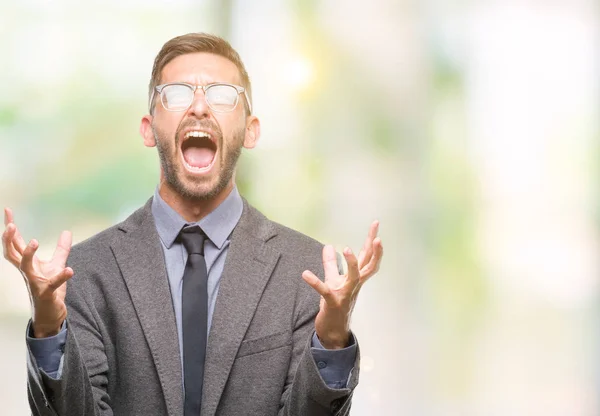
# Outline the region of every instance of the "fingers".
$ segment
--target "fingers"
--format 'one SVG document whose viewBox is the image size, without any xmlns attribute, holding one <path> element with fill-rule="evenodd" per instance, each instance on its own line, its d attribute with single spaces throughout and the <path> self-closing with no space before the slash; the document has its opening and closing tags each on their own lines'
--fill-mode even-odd
<svg viewBox="0 0 600 416">
<path fill-rule="evenodd" d="M 323 249 L 323 264 L 325 275 L 325 281 L 329 277 L 338 276 L 339 272 L 336 253 L 334 247 L 330 245 L 325 245 Z"/>
<path fill-rule="evenodd" d="M 9 223 L 6 228 L 2 235 L 2 239 L 3 251 L 4 257 L 10 262 L 17 267 L 20 265 L 22 252 L 23 250 L 19 248 L 18 244 L 15 244 L 14 238 L 16 231 L 16 227 L 13 223 Z"/>
<path fill-rule="evenodd" d="M 369 227 L 369 231 L 358 257 L 359 268 L 361 268 L 370 261 L 373 254 L 373 240 L 377 237 L 379 225 L 379 221 L 375 220 Z"/>
<path fill-rule="evenodd" d="M 68 231 L 63 231 L 60 236 L 55 250 L 52 258 L 52 262 L 64 266 L 68 257 L 71 247 L 72 243 L 72 234 Z"/>
<path fill-rule="evenodd" d="M 16 245 L 16 247 L 21 253 L 24 249 L 26 244 L 15 225 L 15 231 L 13 241 Z M 4 210 L 4 224 L 8 227 L 12 222 L 14 225 L 14 218 L 12 210 L 7 207 Z"/>
<path fill-rule="evenodd" d="M 370 260 L 360 271 L 360 277 L 361 283 L 365 281 L 376 273 L 378 272 L 383 254 L 383 248 L 381 240 L 378 236 L 373 242 L 373 251 L 374 253 Z"/>
<path fill-rule="evenodd" d="M 70 267 L 66 267 L 58 274 L 50 279 L 49 280 L 48 284 L 52 291 L 56 290 L 57 289 L 61 286 L 74 275 L 73 271 Z"/>
<path fill-rule="evenodd" d="M 356 256 L 355 256 L 350 248 L 345 248 L 343 252 L 345 258 L 348 266 L 348 270 L 347 274 L 349 282 L 354 285 L 358 284 L 360 280 L 360 273 L 358 265 L 358 260 Z"/>
<path fill-rule="evenodd" d="M 383 253 L 383 249 L 381 239 L 377 237 L 379 226 L 379 221 L 375 220 L 371 225 L 366 239 L 362 249 L 357 258 L 349 247 L 344 249 L 343 254 L 346 260 L 348 268 L 347 276 L 341 276 L 339 272 L 337 258 L 335 250 L 330 244 L 323 247 L 323 266 L 325 274 L 325 281 L 322 281 L 313 273 L 307 270 L 302 275 L 303 279 L 321 295 L 328 303 L 341 294 L 355 296 L 363 283 L 378 271 Z M 332 288 L 332 286 L 340 285 Z"/>
<path fill-rule="evenodd" d="M 35 254 L 39 246 L 38 242 L 35 239 L 30 241 L 30 242 L 26 247 L 23 253 L 20 265 L 20 270 L 28 277 L 34 274 L 35 270 L 34 269 L 34 264 L 33 266 Z"/>
<path fill-rule="evenodd" d="M 6 207 L 4 209 L 4 225 L 6 226 L 9 224 L 14 222 L 12 210 L 10 208 Z"/>
<path fill-rule="evenodd" d="M 305 281 L 308 284 L 320 294 L 326 301 L 331 301 L 332 295 L 330 288 L 313 273 L 307 270 L 302 273 L 302 277 Z"/>
<path fill-rule="evenodd" d="M 21 255 L 25 249 L 26 245 L 22 237 L 21 237 L 17 227 L 14 223 L 12 223 L 7 226 L 7 228 L 14 228 L 14 231 L 12 233 L 12 237 L 11 241 L 15 248 L 17 252 Z"/>
</svg>

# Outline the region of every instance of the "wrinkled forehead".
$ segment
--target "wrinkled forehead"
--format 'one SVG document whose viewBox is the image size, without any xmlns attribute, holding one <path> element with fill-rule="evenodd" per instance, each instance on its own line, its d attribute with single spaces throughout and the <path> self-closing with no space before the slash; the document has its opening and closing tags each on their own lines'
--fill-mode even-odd
<svg viewBox="0 0 600 416">
<path fill-rule="evenodd" d="M 238 69 L 234 63 L 228 59 L 219 55 L 203 52 L 180 55 L 175 58 L 166 65 L 162 70 L 160 84 L 171 82 L 186 82 L 198 85 L 204 85 L 213 82 L 224 82 L 241 85 L 241 77 Z"/>
</svg>

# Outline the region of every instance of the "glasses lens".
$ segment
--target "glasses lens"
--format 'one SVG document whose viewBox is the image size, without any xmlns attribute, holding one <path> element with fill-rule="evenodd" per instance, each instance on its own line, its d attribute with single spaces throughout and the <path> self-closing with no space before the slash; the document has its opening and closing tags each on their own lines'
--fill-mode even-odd
<svg viewBox="0 0 600 416">
<path fill-rule="evenodd" d="M 172 85 L 168 85 L 163 88 L 161 92 L 161 100 L 166 109 L 172 111 L 179 111 L 187 109 L 191 103 L 194 97 L 194 93 L 193 89 L 185 85 L 174 84 Z"/>
<path fill-rule="evenodd" d="M 237 103 L 239 94 L 235 87 L 228 85 L 222 85 L 218 84 L 210 86 L 206 89 L 206 99 L 208 104 L 214 111 L 223 112 L 228 112 L 233 110 Z"/>
</svg>

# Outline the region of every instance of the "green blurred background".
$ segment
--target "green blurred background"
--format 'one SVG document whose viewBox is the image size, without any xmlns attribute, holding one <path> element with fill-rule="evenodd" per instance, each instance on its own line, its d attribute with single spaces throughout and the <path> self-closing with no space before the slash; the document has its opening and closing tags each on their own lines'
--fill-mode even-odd
<svg viewBox="0 0 600 416">
<path fill-rule="evenodd" d="M 254 106 L 263 126 L 259 147 L 244 153 L 237 177 L 242 194 L 272 219 L 342 248 L 359 248 L 371 220 L 379 218 L 386 254 L 379 274 L 363 288 L 352 323 L 362 350 L 361 382 L 355 394 L 352 415 L 562 415 L 600 415 L 598 319 L 598 178 L 600 23 L 598 4 L 590 0 L 523 1 L 261 0 L 254 1 L 164 0 L 77 1 L 57 0 L 0 1 L 0 205 L 12 207 L 25 238 L 39 238 L 42 256 L 50 256 L 61 229 L 70 229 L 78 242 L 126 217 L 152 194 L 158 179 L 157 151 L 143 147 L 137 128 L 147 106 L 147 87 L 154 57 L 167 39 L 194 30 L 224 35 L 240 53 L 253 82 Z M 27 292 L 19 274 L 4 260 L 0 267 L 0 415 L 27 415 L 24 332 L 29 313 Z"/>
</svg>

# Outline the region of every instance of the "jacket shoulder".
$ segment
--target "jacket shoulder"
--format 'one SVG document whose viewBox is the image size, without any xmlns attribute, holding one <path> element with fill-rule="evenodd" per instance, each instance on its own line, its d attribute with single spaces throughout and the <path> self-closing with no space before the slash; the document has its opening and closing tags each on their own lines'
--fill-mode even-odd
<svg viewBox="0 0 600 416">
<path fill-rule="evenodd" d="M 246 214 L 242 225 L 255 230 L 269 245 L 274 245 L 279 249 L 293 248 L 295 250 L 308 250 L 312 251 L 322 249 L 323 244 L 315 239 L 303 233 L 268 218 L 244 199 Z"/>
<path fill-rule="evenodd" d="M 134 212 L 123 221 L 101 231 L 74 245 L 71 249 L 69 257 L 69 263 L 76 262 L 78 263 L 85 262 L 89 263 L 91 260 L 104 257 L 111 246 L 120 239 L 133 227 L 141 225 L 143 221 L 149 214 L 149 209 L 150 199 L 145 205 Z"/>
</svg>

